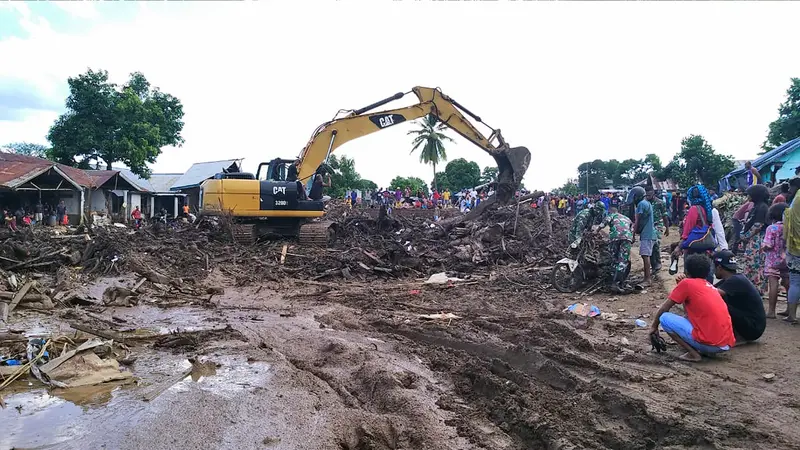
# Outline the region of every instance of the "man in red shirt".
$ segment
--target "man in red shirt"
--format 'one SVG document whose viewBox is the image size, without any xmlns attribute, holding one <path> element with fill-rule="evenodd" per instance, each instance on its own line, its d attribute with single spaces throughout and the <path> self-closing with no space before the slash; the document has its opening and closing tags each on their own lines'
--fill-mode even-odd
<svg viewBox="0 0 800 450">
<path fill-rule="evenodd" d="M 735 344 L 732 323 L 726 304 L 717 290 L 705 279 L 710 270 L 711 262 L 705 254 L 695 254 L 687 257 L 685 261 L 686 274 L 678 277 L 678 284 L 665 302 L 656 313 L 650 329 L 651 334 L 657 334 L 659 323 L 665 332 L 687 352 L 679 358 L 688 361 L 700 361 L 702 354 L 714 354 L 727 351 Z M 676 304 L 683 304 L 688 319 L 678 315 L 668 312 Z"/>
<path fill-rule="evenodd" d="M 141 226 L 142 216 L 139 206 L 136 206 L 134 210 L 131 214 L 132 217 L 134 221 L 134 228 L 138 230 Z"/>
</svg>

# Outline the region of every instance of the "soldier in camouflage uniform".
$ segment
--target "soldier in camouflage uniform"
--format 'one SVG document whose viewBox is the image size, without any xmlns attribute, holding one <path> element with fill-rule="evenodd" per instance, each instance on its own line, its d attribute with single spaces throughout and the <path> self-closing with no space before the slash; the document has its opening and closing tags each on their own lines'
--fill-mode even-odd
<svg viewBox="0 0 800 450">
<path fill-rule="evenodd" d="M 655 275 L 661 267 L 661 239 L 665 236 L 669 236 L 669 218 L 667 214 L 667 207 L 663 200 L 658 196 L 656 196 L 653 187 L 646 187 L 646 198 L 651 203 L 652 207 L 654 225 L 657 231 L 656 240 L 654 244 L 653 251 L 650 259 L 652 271 Z"/>
<path fill-rule="evenodd" d="M 633 224 L 630 218 L 618 212 L 617 205 L 610 205 L 610 212 L 603 221 L 603 226 L 609 226 L 609 252 L 612 258 L 612 264 L 613 278 L 611 288 L 613 292 L 623 292 L 623 285 L 627 279 L 629 273 L 630 261 L 630 254 L 633 238 Z"/>
<path fill-rule="evenodd" d="M 570 244 L 574 243 L 578 238 L 582 236 L 584 232 L 591 230 L 592 226 L 601 224 L 606 211 L 603 203 L 597 201 L 592 207 L 581 210 L 574 219 L 568 236 Z"/>
</svg>

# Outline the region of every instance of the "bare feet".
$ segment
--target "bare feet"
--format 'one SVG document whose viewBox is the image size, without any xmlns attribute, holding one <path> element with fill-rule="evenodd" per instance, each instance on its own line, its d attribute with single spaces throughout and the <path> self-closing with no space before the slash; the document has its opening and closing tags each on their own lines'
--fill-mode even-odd
<svg viewBox="0 0 800 450">
<path fill-rule="evenodd" d="M 696 354 L 693 354 L 688 352 L 681 355 L 677 358 L 684 361 L 693 362 L 698 362 L 702 360 L 702 359 L 701 355 L 694 353 Z"/>
<path fill-rule="evenodd" d="M 766 318 L 769 319 L 777 319 L 777 316 L 775 312 L 769 312 L 767 313 L 766 314 Z"/>
</svg>

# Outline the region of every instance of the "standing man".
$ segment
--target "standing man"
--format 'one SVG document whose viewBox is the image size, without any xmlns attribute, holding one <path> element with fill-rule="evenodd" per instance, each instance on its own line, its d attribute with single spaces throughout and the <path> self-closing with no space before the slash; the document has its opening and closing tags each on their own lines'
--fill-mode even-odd
<svg viewBox="0 0 800 450">
<path fill-rule="evenodd" d="M 611 204 L 609 213 L 603 221 L 603 226 L 609 226 L 609 252 L 613 261 L 613 276 L 611 288 L 612 292 L 619 293 L 623 293 L 623 286 L 629 273 L 630 258 L 630 254 L 633 238 L 632 222 L 626 215 L 618 213 L 618 205 Z"/>
<path fill-rule="evenodd" d="M 646 190 L 646 199 L 651 203 L 653 214 L 653 219 L 656 230 L 656 239 L 653 250 L 653 254 L 651 258 L 651 266 L 653 274 L 657 274 L 661 267 L 661 240 L 663 236 L 669 236 L 669 218 L 666 209 L 666 205 L 660 197 L 656 195 L 652 186 L 648 186 Z"/>
<path fill-rule="evenodd" d="M 560 216 L 564 216 L 566 212 L 567 206 L 567 202 L 566 197 L 562 196 L 559 200 L 557 209 Z"/>
<path fill-rule="evenodd" d="M 134 222 L 134 229 L 138 230 L 141 226 L 142 220 L 142 215 L 139 206 L 137 205 L 134 210 L 131 214 L 131 216 Z"/>
<path fill-rule="evenodd" d="M 601 201 L 604 205 L 607 211 L 608 211 L 610 207 L 612 193 L 609 193 L 605 196 L 601 197 Z"/>
<path fill-rule="evenodd" d="M 758 170 L 752 166 L 751 162 L 747 161 L 745 164 L 747 184 L 748 187 L 752 186 L 755 184 L 761 184 L 762 180 L 761 176 Z"/>
<path fill-rule="evenodd" d="M 652 206 L 645 198 L 645 189 L 638 185 L 629 191 L 626 203 L 635 205 L 635 220 L 634 227 L 635 233 L 640 235 L 640 242 L 639 251 L 643 261 L 644 269 L 644 276 L 643 285 L 650 286 L 652 274 L 651 258 L 656 239 L 656 230 L 654 224 Z"/>
<path fill-rule="evenodd" d="M 65 203 L 62 199 L 58 204 L 56 208 L 57 222 L 58 225 L 64 225 L 64 220 L 66 216 L 67 210 L 65 204 Z"/>
<path fill-rule="evenodd" d="M 34 219 L 38 225 L 44 225 L 43 218 L 43 206 L 41 200 L 42 199 L 39 199 L 36 204 L 34 208 Z"/>
</svg>

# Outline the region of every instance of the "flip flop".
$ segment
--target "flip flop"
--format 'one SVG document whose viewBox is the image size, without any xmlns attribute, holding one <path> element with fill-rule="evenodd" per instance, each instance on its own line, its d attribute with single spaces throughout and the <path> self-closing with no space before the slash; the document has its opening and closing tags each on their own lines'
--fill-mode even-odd
<svg viewBox="0 0 800 450">
<path fill-rule="evenodd" d="M 796 319 L 791 319 L 788 317 L 786 317 L 782 320 L 792 325 L 796 325 L 798 324 L 798 320 Z"/>
</svg>

